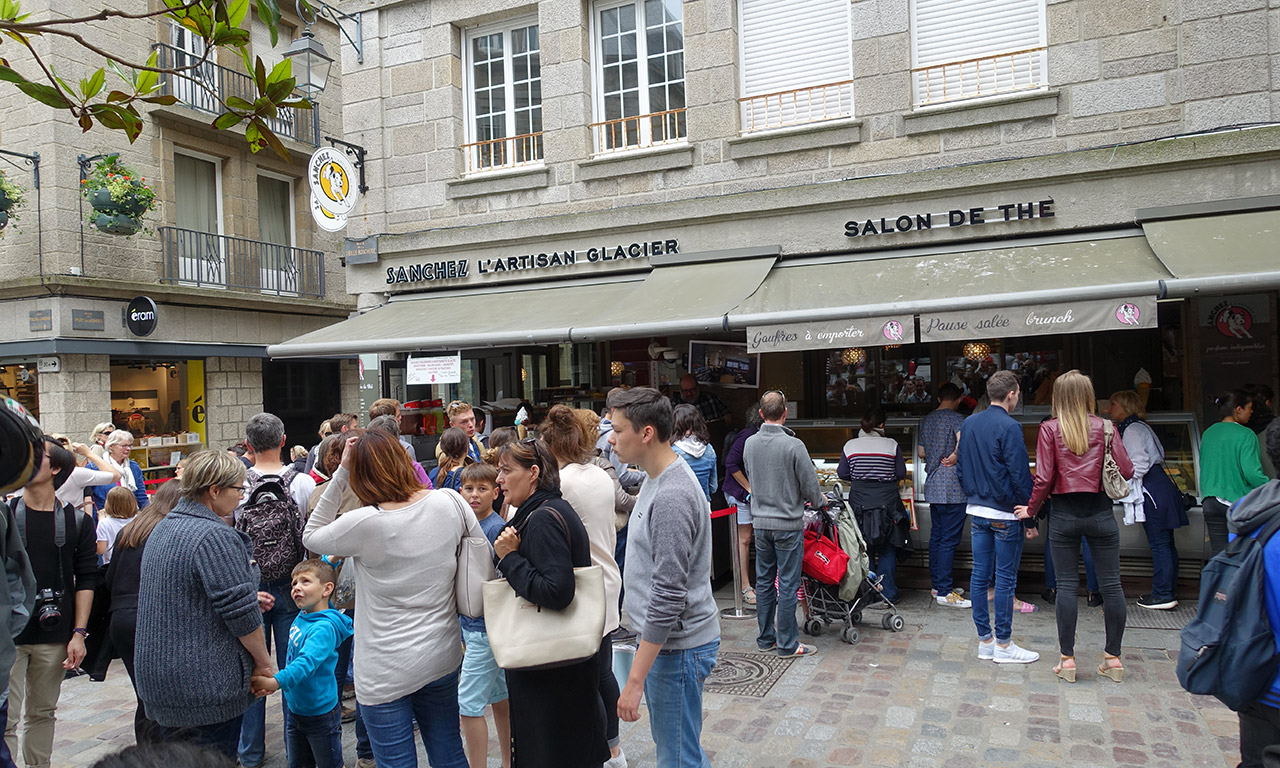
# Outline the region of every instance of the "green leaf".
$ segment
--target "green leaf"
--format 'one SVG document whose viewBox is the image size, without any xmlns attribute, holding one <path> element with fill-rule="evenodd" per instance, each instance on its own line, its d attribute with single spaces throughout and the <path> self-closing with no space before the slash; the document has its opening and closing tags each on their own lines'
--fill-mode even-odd
<svg viewBox="0 0 1280 768">
<path fill-rule="evenodd" d="M 298 99 L 294 100 L 290 100 L 277 102 L 277 106 L 284 108 L 312 109 L 312 103 L 305 99 Z"/>
<path fill-rule="evenodd" d="M 222 130 L 227 130 L 239 124 L 242 120 L 241 116 L 232 112 L 228 112 L 221 115 L 213 121 L 212 125 L 215 129 Z"/>
<path fill-rule="evenodd" d="M 242 98 L 234 96 L 230 96 L 225 101 L 227 106 L 243 112 L 252 112 L 255 108 L 254 104 Z"/>
<path fill-rule="evenodd" d="M 124 71 L 115 61 L 108 60 L 107 65 L 108 68 L 126 82 L 130 83 L 132 86 L 132 78 L 127 74 Z"/>
<path fill-rule="evenodd" d="M 16 71 L 11 68 L 6 64 L 0 66 L 0 80 L 17 83 L 27 82 L 26 78 Z"/>
<path fill-rule="evenodd" d="M 154 90 L 158 87 L 158 79 L 159 73 L 148 70 L 139 70 L 136 74 L 134 82 L 136 92 L 141 93 L 148 93 Z M 156 67 L 159 50 L 153 50 L 145 63 L 147 67 Z"/>
<path fill-rule="evenodd" d="M 293 93 L 295 82 L 293 78 L 289 78 L 280 82 L 271 83 L 268 87 L 265 96 L 273 105 L 288 98 Z"/>
<path fill-rule="evenodd" d="M 256 57 L 254 72 L 255 81 L 259 93 L 265 92 L 267 87 L 266 74 L 265 65 L 261 57 Z"/>
<path fill-rule="evenodd" d="M 230 0 L 227 11 L 228 13 L 228 22 L 231 27 L 237 28 L 241 26 L 247 16 L 249 8 L 249 0 Z"/>
<path fill-rule="evenodd" d="M 79 123 L 82 128 L 82 132 L 87 132 L 93 127 L 93 119 L 86 111 L 80 114 Z"/>
<path fill-rule="evenodd" d="M 119 102 L 128 101 L 134 97 L 131 95 L 118 90 L 113 90 L 108 93 L 106 100 L 108 102 Z"/>
<path fill-rule="evenodd" d="M 288 58 L 284 58 L 273 67 L 267 78 L 268 83 L 274 83 L 283 81 L 288 79 L 292 79 L 292 61 Z"/>
<path fill-rule="evenodd" d="M 168 95 L 164 95 L 145 97 L 141 100 L 148 103 L 167 106 L 178 102 L 178 98 L 175 96 L 170 94 Z"/>
<path fill-rule="evenodd" d="M 89 88 L 86 97 L 91 99 L 99 94 L 105 85 L 105 70 L 100 68 L 88 79 Z"/>
<path fill-rule="evenodd" d="M 124 114 L 122 117 L 125 123 L 125 132 L 131 144 L 140 136 L 143 127 L 143 123 L 140 115 L 134 107 L 130 106 L 124 109 Z"/>
<path fill-rule="evenodd" d="M 124 130 L 125 125 L 121 115 L 125 110 L 121 107 L 109 104 L 96 104 L 89 106 L 89 110 L 93 115 L 103 126 L 113 130 Z"/>
<path fill-rule="evenodd" d="M 28 81 L 17 82 L 16 86 L 30 97 L 47 105 L 65 110 L 71 106 L 67 99 L 53 87 Z"/>
<path fill-rule="evenodd" d="M 255 119 L 255 122 L 259 123 L 259 131 L 261 140 L 275 152 L 280 157 L 286 161 L 291 161 L 291 155 L 283 144 L 266 123 Z"/>
<path fill-rule="evenodd" d="M 274 48 L 278 42 L 278 26 L 281 19 L 281 13 L 277 0 L 258 0 L 256 4 L 259 18 L 269 29 L 272 47 Z"/>
<path fill-rule="evenodd" d="M 220 26 L 215 32 L 211 42 L 216 46 L 238 47 L 242 47 L 248 44 L 250 40 L 250 36 L 249 32 L 243 29 L 233 28 L 228 28 Z"/>
</svg>

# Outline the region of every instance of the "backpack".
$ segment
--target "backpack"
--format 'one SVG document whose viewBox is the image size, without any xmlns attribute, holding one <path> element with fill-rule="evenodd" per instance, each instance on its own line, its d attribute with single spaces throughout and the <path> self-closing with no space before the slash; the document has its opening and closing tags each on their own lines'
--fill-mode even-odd
<svg viewBox="0 0 1280 768">
<path fill-rule="evenodd" d="M 1240 711 L 1259 700 L 1271 686 L 1280 667 L 1280 656 L 1276 650 L 1276 639 L 1267 615 L 1266 596 L 1267 578 L 1264 553 L 1265 544 L 1280 527 L 1279 513 L 1256 538 L 1241 534 L 1203 568 L 1197 616 L 1181 630 L 1181 648 L 1177 663 L 1177 676 L 1184 689 L 1191 693 L 1213 695 L 1234 711 Z"/>
<path fill-rule="evenodd" d="M 302 542 L 304 519 L 288 488 L 299 473 L 289 465 L 280 475 L 259 475 L 251 472 L 247 499 L 238 512 L 235 525 L 236 529 L 248 535 L 252 542 L 254 558 L 260 570 L 262 582 L 275 581 L 289 576 L 296 565 L 307 557 Z"/>
</svg>

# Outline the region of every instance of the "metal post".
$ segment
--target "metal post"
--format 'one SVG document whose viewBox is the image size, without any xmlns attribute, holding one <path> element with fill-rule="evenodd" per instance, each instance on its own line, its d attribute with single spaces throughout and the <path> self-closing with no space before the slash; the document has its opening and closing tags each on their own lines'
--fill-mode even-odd
<svg viewBox="0 0 1280 768">
<path fill-rule="evenodd" d="M 734 587 L 734 607 L 722 609 L 720 613 L 721 617 L 731 619 L 739 619 L 752 618 L 756 616 L 756 609 L 751 607 L 744 607 L 742 595 L 741 572 L 741 566 L 738 539 L 739 526 L 736 512 L 728 516 L 731 521 L 729 528 L 731 533 L 731 552 L 732 576 Z"/>
</svg>

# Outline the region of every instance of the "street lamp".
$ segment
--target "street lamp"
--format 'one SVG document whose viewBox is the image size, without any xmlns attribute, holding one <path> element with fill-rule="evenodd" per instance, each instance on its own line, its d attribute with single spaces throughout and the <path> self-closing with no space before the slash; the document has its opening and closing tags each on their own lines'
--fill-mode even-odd
<svg viewBox="0 0 1280 768">
<path fill-rule="evenodd" d="M 325 89 L 334 58 L 327 53 L 324 46 L 314 35 L 309 21 L 300 36 L 292 42 L 287 50 L 283 53 L 284 57 L 293 61 L 293 72 L 296 82 L 296 88 L 310 99 L 318 95 Z"/>
</svg>

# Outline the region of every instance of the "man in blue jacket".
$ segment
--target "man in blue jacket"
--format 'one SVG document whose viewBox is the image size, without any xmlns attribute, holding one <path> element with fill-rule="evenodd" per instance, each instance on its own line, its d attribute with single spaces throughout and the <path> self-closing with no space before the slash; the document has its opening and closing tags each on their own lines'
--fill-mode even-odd
<svg viewBox="0 0 1280 768">
<path fill-rule="evenodd" d="M 1033 538 L 1037 533 L 1035 528 L 1024 529 L 1014 514 L 1014 507 L 1027 504 L 1033 488 L 1029 458 L 1021 426 L 1009 413 L 1019 404 L 1020 392 L 1017 377 L 1010 371 L 996 371 L 986 383 L 991 407 L 966 419 L 962 424 L 957 451 L 961 485 L 967 498 L 966 512 L 971 519 L 973 562 L 970 587 L 973 615 L 979 639 L 978 658 L 1003 663 L 1032 663 L 1040 657 L 1038 653 L 1021 648 L 1011 641 L 1011 629 L 1015 587 L 1024 538 Z M 995 562 L 995 627 L 991 626 L 986 596 Z"/>
<path fill-rule="evenodd" d="M 1263 750 L 1270 745 L 1280 744 L 1280 673 L 1268 691 L 1256 702 L 1238 713 L 1240 734 L 1241 768 L 1260 768 L 1264 765 Z M 1237 531 L 1245 530 L 1245 535 L 1257 536 L 1280 510 L 1280 481 L 1273 480 L 1248 493 L 1229 511 L 1228 522 L 1233 539 Z M 1266 604 L 1268 620 L 1276 640 L 1276 649 L 1280 654 L 1280 534 L 1267 541 L 1264 551 L 1266 578 Z M 1265 431 L 1266 453 L 1274 464 L 1280 458 L 1280 420 L 1274 420 Z"/>
</svg>

